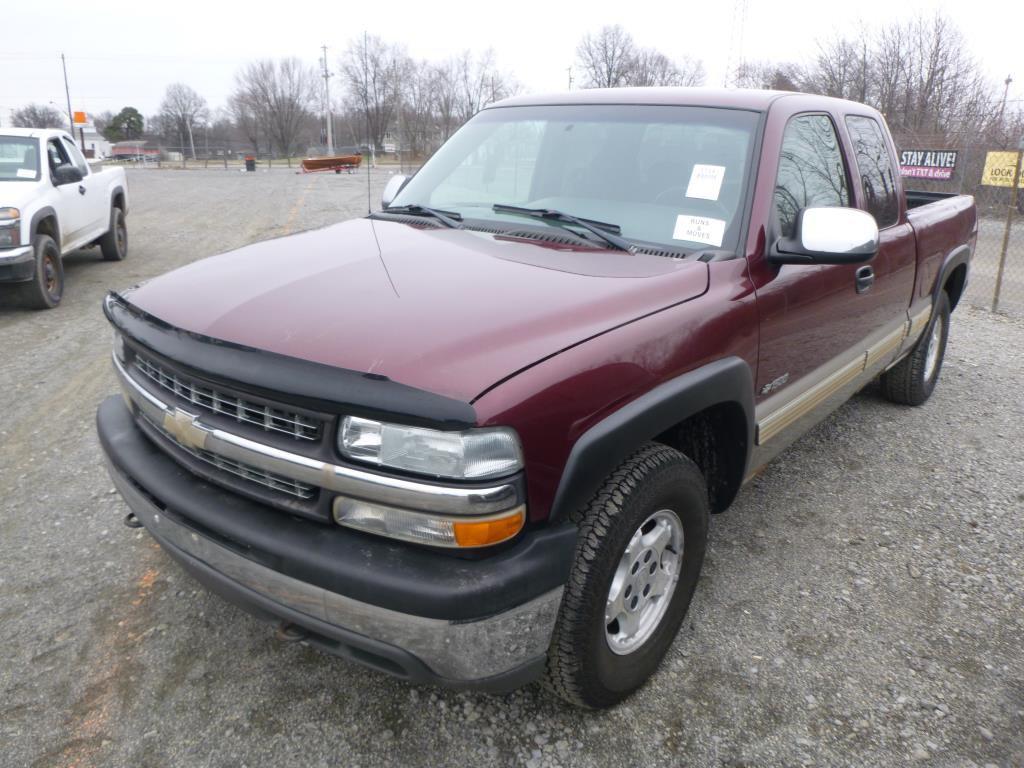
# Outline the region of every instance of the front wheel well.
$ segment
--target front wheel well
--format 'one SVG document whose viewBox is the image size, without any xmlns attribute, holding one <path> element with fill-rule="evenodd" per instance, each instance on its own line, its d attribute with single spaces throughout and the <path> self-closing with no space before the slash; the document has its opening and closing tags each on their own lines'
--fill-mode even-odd
<svg viewBox="0 0 1024 768">
<path fill-rule="evenodd" d="M 125 210 L 125 201 L 124 192 L 119 191 L 114 194 L 112 201 L 112 207 L 121 209 L 123 213 Z"/>
<path fill-rule="evenodd" d="M 56 219 L 53 215 L 48 215 L 35 222 L 34 229 L 32 233 L 33 238 L 39 234 L 44 234 L 49 236 L 59 243 L 58 228 Z"/>
<path fill-rule="evenodd" d="M 728 508 L 742 484 L 747 454 L 748 429 L 743 408 L 737 403 L 719 403 L 691 416 L 657 436 L 656 441 L 673 447 L 691 459 L 700 469 L 705 479 L 712 512 L 721 512 Z"/>
</svg>

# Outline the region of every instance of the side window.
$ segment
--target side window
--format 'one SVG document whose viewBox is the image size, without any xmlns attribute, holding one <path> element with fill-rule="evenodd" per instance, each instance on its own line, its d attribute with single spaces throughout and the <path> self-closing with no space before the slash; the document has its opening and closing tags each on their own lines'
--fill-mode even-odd
<svg viewBox="0 0 1024 768">
<path fill-rule="evenodd" d="M 57 140 L 52 139 L 47 142 L 47 152 L 49 164 L 49 168 L 51 172 L 59 166 L 69 163 L 70 161 L 65 150 Z"/>
<path fill-rule="evenodd" d="M 66 138 L 61 139 L 71 160 L 83 176 L 87 175 L 89 170 L 88 165 L 84 157 L 75 144 Z"/>
<path fill-rule="evenodd" d="M 774 197 L 782 235 L 786 237 L 794 237 L 798 212 L 805 207 L 845 207 L 849 205 L 849 192 L 842 154 L 834 127 L 830 118 L 824 115 L 803 115 L 792 118 L 787 125 L 783 137 Z"/>
<path fill-rule="evenodd" d="M 865 196 L 867 211 L 873 215 L 880 229 L 897 223 L 899 216 L 899 205 L 894 170 L 881 127 L 874 119 L 860 116 L 847 116 L 846 123 L 852 139 Z"/>
</svg>

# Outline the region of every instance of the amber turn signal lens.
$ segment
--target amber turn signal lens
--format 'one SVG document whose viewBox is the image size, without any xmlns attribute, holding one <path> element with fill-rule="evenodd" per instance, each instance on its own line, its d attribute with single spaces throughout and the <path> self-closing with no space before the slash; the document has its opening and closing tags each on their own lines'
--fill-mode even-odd
<svg viewBox="0 0 1024 768">
<path fill-rule="evenodd" d="M 459 521 L 454 523 L 454 534 L 456 542 L 459 547 L 478 547 L 496 544 L 514 537 L 523 527 L 525 520 L 525 513 L 520 508 L 512 514 L 484 521 L 466 522 Z"/>
</svg>

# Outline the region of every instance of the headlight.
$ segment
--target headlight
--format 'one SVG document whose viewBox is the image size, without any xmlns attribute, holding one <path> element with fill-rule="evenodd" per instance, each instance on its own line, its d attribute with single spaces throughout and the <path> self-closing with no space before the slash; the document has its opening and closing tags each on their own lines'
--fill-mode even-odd
<svg viewBox="0 0 1024 768">
<path fill-rule="evenodd" d="M 21 242 L 20 233 L 21 229 L 20 214 L 19 209 L 10 207 L 0 208 L 0 248 L 20 246 Z"/>
<path fill-rule="evenodd" d="M 521 469 L 523 464 L 521 447 L 514 431 L 506 428 L 482 428 L 456 432 L 449 432 L 384 423 L 364 418 L 350 416 L 343 419 L 338 436 L 338 447 L 341 454 L 352 460 L 383 467 L 425 475 L 455 479 L 486 479 L 510 474 Z"/>
</svg>

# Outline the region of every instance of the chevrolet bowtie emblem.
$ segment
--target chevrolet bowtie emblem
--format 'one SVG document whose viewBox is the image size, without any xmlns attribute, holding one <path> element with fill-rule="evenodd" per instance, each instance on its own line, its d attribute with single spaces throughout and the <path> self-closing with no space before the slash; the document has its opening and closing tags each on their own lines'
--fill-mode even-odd
<svg viewBox="0 0 1024 768">
<path fill-rule="evenodd" d="M 164 430 L 183 446 L 190 449 L 201 449 L 205 447 L 206 436 L 210 433 L 197 422 L 198 417 L 176 407 L 173 411 L 165 412 L 163 423 Z"/>
</svg>

